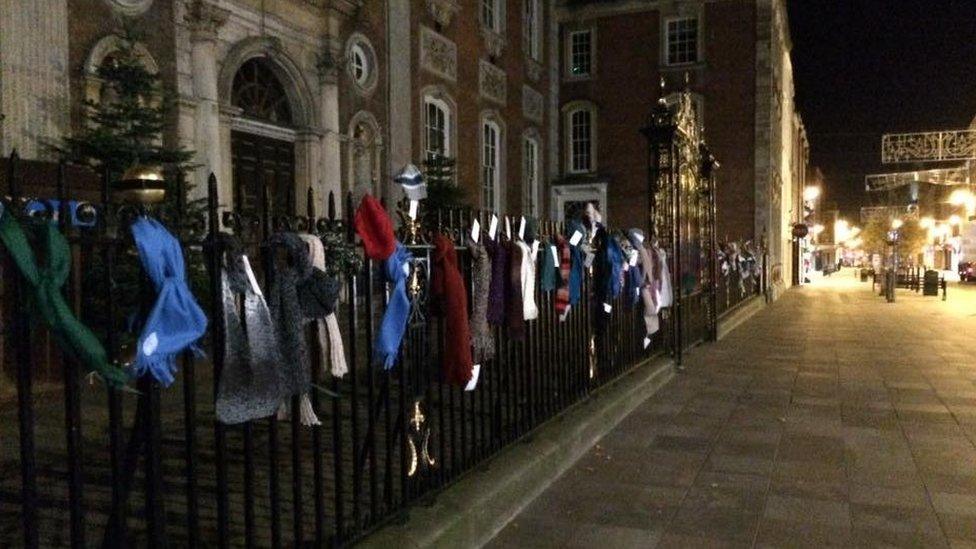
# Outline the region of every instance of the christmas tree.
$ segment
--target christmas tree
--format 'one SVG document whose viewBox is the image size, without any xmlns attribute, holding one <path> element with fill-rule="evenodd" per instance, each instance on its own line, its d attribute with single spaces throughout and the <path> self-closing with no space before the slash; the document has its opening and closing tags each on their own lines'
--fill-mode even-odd
<svg viewBox="0 0 976 549">
<path fill-rule="evenodd" d="M 88 166 L 108 178 L 111 192 L 126 170 L 135 166 L 160 167 L 165 175 L 166 189 L 165 202 L 151 206 L 156 216 L 166 220 L 174 219 L 178 206 L 182 206 L 179 215 L 186 220 L 205 219 L 205 199 L 188 202 L 184 200 L 191 189 L 185 184 L 182 189 L 184 196 L 180 198 L 177 184 L 188 167 L 194 152 L 167 143 L 166 134 L 174 122 L 174 94 L 165 88 L 160 75 L 148 69 L 136 45 L 138 41 L 131 29 L 124 28 L 116 50 L 103 61 L 97 72 L 101 86 L 98 99 L 84 102 L 84 123 L 75 134 L 64 139 L 58 151 L 67 161 Z M 102 254 L 94 254 L 82 277 L 84 310 L 92 313 L 86 320 L 96 332 L 104 334 L 110 320 L 115 323 L 117 334 L 123 331 L 122 316 L 131 317 L 151 297 L 152 287 L 146 283 L 138 261 L 116 260 L 110 280 Z M 205 264 L 199 249 L 187 249 L 187 268 L 192 287 L 200 299 L 207 290 Z M 105 284 L 111 284 L 116 308 L 122 315 L 113 319 L 106 319 Z M 100 213 L 107 228 L 127 231 L 115 214 L 114 207 Z M 130 326 L 131 330 L 122 337 L 123 347 L 134 340 L 138 328 Z M 176 234 L 180 228 L 169 226 Z"/>
<path fill-rule="evenodd" d="M 425 204 L 429 212 L 435 212 L 440 209 L 463 206 L 466 202 L 466 194 L 462 188 L 455 183 L 455 159 L 445 156 L 436 154 L 431 156 L 424 162 L 425 178 L 428 196 Z"/>
<path fill-rule="evenodd" d="M 103 61 L 97 72 L 101 85 L 100 97 L 96 100 L 89 99 L 84 102 L 85 125 L 74 135 L 65 139 L 60 151 L 67 160 L 90 166 L 99 171 L 107 170 L 111 182 L 116 180 L 132 165 L 166 167 L 168 172 L 186 170 L 193 153 L 180 147 L 167 144 L 163 136 L 173 121 L 174 94 L 164 88 L 160 76 L 147 68 L 136 46 L 137 40 L 131 30 L 125 29 L 116 50 Z M 175 200 L 175 193 L 167 192 L 168 200 Z"/>
</svg>

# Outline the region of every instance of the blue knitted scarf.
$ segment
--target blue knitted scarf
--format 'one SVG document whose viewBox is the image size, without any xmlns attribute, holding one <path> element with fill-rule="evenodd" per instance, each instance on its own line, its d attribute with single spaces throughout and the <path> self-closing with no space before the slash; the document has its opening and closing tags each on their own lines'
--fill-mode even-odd
<svg viewBox="0 0 976 549">
<path fill-rule="evenodd" d="M 393 284 L 393 290 L 390 295 L 389 303 L 383 317 L 375 344 L 376 359 L 382 361 L 385 369 L 390 370 L 397 360 L 400 346 L 406 327 L 411 305 L 406 292 L 406 280 L 408 276 L 412 254 L 397 240 L 395 251 L 384 261 L 384 271 L 387 281 Z"/>
<path fill-rule="evenodd" d="M 134 372 L 135 376 L 143 376 L 148 370 L 162 386 L 168 386 L 173 382 L 176 369 L 175 358 L 188 347 L 200 354 L 195 344 L 205 333 L 207 320 L 187 285 L 184 260 L 179 242 L 157 220 L 147 217 L 141 217 L 130 227 L 145 271 L 157 289 L 157 299 L 143 327 L 138 343 Z"/>
</svg>

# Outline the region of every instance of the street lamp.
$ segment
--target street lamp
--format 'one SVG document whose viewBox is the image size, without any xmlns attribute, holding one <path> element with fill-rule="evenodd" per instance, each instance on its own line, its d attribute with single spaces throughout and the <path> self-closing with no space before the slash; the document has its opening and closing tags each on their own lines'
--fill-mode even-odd
<svg viewBox="0 0 976 549">
<path fill-rule="evenodd" d="M 898 219 L 897 218 L 892 220 L 891 225 L 891 229 L 896 231 L 902 227 L 904 222 L 900 219 Z"/>
</svg>

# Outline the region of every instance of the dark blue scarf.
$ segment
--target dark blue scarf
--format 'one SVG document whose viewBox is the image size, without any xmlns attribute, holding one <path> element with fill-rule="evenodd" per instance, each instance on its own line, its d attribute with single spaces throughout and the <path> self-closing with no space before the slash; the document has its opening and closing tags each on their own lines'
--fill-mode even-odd
<svg viewBox="0 0 976 549">
<path fill-rule="evenodd" d="M 571 245 L 569 242 L 575 232 L 578 231 L 585 236 L 580 241 L 581 244 L 585 239 L 586 231 L 578 221 L 574 221 L 567 225 L 567 243 L 570 249 L 570 268 L 568 284 L 569 288 L 569 301 L 570 305 L 575 307 L 579 302 L 581 297 L 584 265 L 584 253 L 582 249 L 579 245 Z"/>
<path fill-rule="evenodd" d="M 157 220 L 143 216 L 134 222 L 131 229 L 145 271 L 154 284 L 157 291 L 157 299 L 143 326 L 139 339 L 134 367 L 135 376 L 143 376 L 148 370 L 162 386 L 168 386 L 173 382 L 176 369 L 175 358 L 188 347 L 200 354 L 195 344 L 204 334 L 207 326 L 206 316 L 196 302 L 187 284 L 184 260 L 180 244 Z"/>
<path fill-rule="evenodd" d="M 409 316 L 411 305 L 406 293 L 406 282 L 412 257 L 408 250 L 397 240 L 394 253 L 387 258 L 384 263 L 384 273 L 388 282 L 394 286 L 385 312 L 375 344 L 376 359 L 382 361 L 385 369 L 390 370 L 396 361 Z"/>
</svg>

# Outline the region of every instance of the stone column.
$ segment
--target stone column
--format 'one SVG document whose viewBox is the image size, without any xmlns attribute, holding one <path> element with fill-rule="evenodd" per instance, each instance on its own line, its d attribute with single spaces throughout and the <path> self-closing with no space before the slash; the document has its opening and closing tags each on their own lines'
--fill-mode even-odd
<svg viewBox="0 0 976 549">
<path fill-rule="evenodd" d="M 388 116 L 389 124 L 389 171 L 381 176 L 385 181 L 385 188 L 390 191 L 387 195 L 394 201 L 399 200 L 403 194 L 392 184 L 392 176 L 408 163 L 417 163 L 422 159 L 414 158 L 412 148 L 414 131 L 413 120 L 413 93 L 412 79 L 413 71 L 412 58 L 413 46 L 411 36 L 411 0 L 389 0 L 387 21 L 389 21 L 388 38 L 389 112 Z"/>
<path fill-rule="evenodd" d="M 321 164 L 321 181 L 314 182 L 319 200 L 315 210 L 325 213 L 329 191 L 335 193 L 337 206 L 342 206 L 341 159 L 341 140 L 342 134 L 339 117 L 339 98 L 338 75 L 339 69 L 336 63 L 323 63 L 320 67 L 319 73 L 320 95 L 320 124 L 324 132 L 321 142 L 320 160 Z M 336 46 L 331 39 L 327 39 L 330 59 L 337 59 Z"/>
<path fill-rule="evenodd" d="M 218 87 L 216 51 L 217 31 L 229 16 L 229 12 L 201 0 L 197 0 L 188 6 L 185 21 L 191 33 L 192 51 L 191 49 L 192 87 L 193 97 L 196 102 L 195 112 L 193 145 L 196 155 L 195 162 L 200 165 L 196 170 L 194 181 L 197 187 L 195 193 L 206 193 L 207 180 L 212 171 L 217 177 L 221 191 L 220 204 L 228 203 L 228 197 L 224 196 L 225 190 L 230 188 L 229 173 L 224 173 L 221 155 L 219 96 Z"/>
<path fill-rule="evenodd" d="M 6 156 L 16 147 L 23 159 L 46 159 L 52 156 L 48 145 L 58 143 L 68 133 L 70 116 L 68 69 L 68 0 L 0 0 L 0 111 L 5 116 L 0 125 L 0 155 Z"/>
</svg>

